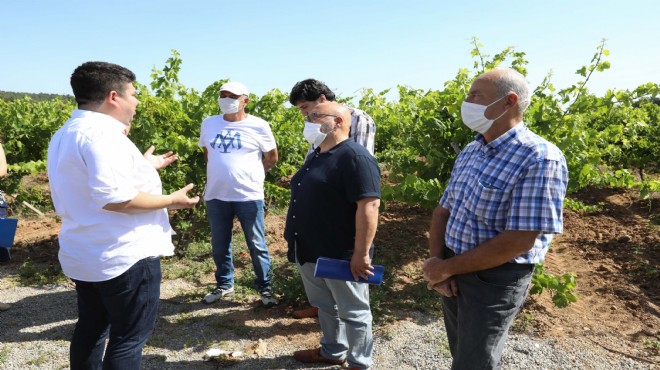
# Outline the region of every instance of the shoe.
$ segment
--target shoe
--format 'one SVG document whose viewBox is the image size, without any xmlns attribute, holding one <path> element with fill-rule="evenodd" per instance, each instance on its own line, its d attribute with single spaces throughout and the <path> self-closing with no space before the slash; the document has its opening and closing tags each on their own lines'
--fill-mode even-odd
<svg viewBox="0 0 660 370">
<path fill-rule="evenodd" d="M 279 303 L 277 299 L 272 291 L 272 288 L 268 287 L 270 288 L 266 288 L 260 292 L 261 299 L 264 306 L 264 307 L 269 308 L 274 306 L 278 304 Z"/>
<path fill-rule="evenodd" d="M 228 295 L 230 295 L 234 293 L 234 289 L 235 288 L 231 287 L 226 289 L 221 288 L 217 288 L 211 292 L 206 295 L 203 299 L 202 302 L 206 304 L 210 304 Z"/>
<path fill-rule="evenodd" d="M 0 303 L 0 311 L 5 311 L 10 309 L 11 307 L 11 305 L 6 303 Z"/>
<path fill-rule="evenodd" d="M 313 306 L 309 307 L 298 310 L 294 311 L 293 310 L 292 317 L 296 319 L 310 318 L 317 317 L 318 315 L 318 308 Z"/>
<path fill-rule="evenodd" d="M 337 365 L 342 365 L 346 360 L 336 360 L 324 357 L 320 353 L 321 348 L 315 348 L 317 349 L 312 349 L 295 351 L 293 355 L 294 359 L 300 362 L 305 363 L 327 363 Z"/>
</svg>

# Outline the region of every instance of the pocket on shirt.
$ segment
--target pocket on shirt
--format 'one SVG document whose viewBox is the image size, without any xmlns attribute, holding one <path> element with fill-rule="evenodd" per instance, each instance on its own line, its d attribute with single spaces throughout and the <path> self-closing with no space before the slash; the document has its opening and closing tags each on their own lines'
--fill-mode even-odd
<svg viewBox="0 0 660 370">
<path fill-rule="evenodd" d="M 499 188 L 500 184 L 493 184 L 482 181 L 478 181 L 475 191 L 466 204 L 467 209 L 476 215 L 476 217 L 490 227 L 501 227 L 505 226 L 507 213 L 505 208 L 509 201 L 510 190 Z"/>
</svg>

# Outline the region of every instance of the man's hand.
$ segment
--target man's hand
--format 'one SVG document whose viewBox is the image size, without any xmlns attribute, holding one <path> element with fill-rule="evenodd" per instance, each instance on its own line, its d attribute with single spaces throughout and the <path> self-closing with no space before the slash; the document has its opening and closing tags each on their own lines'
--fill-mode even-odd
<svg viewBox="0 0 660 370">
<path fill-rule="evenodd" d="M 169 196 L 172 202 L 172 204 L 166 208 L 174 209 L 191 208 L 195 206 L 200 200 L 199 196 L 197 196 L 190 198 L 187 196 L 187 192 L 191 190 L 194 186 L 192 183 L 170 194 Z"/>
<path fill-rule="evenodd" d="M 153 155 L 154 149 L 155 151 L 155 146 L 151 145 L 144 154 L 144 157 L 158 170 L 159 170 L 168 166 L 172 163 L 179 158 L 171 151 L 161 155 Z"/>
<path fill-rule="evenodd" d="M 434 289 L 437 284 L 445 282 L 453 276 L 449 271 L 449 267 L 450 261 L 446 259 L 441 259 L 436 257 L 432 257 L 425 260 L 423 267 L 424 274 L 424 278 L 428 283 L 428 290 Z"/>
<path fill-rule="evenodd" d="M 453 277 L 444 281 L 433 286 L 433 290 L 446 297 L 451 297 L 458 296 L 458 288 L 455 280 Z"/>
<path fill-rule="evenodd" d="M 368 276 L 372 276 L 375 274 L 371 271 L 375 268 L 371 265 L 369 256 L 358 256 L 354 254 L 351 259 L 350 264 L 351 271 L 355 281 L 359 281 L 359 277 L 360 277 L 366 280 Z"/>
</svg>

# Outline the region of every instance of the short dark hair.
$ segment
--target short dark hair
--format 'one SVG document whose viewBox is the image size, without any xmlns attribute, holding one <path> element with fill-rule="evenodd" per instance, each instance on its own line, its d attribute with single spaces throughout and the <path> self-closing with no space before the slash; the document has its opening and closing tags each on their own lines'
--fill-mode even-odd
<svg viewBox="0 0 660 370">
<path fill-rule="evenodd" d="M 289 98 L 289 102 L 293 105 L 301 101 L 314 101 L 318 99 L 320 95 L 324 95 L 328 101 L 335 101 L 335 94 L 323 82 L 310 78 L 296 83 L 292 89 Z"/>
<path fill-rule="evenodd" d="M 110 91 L 115 91 L 122 96 L 125 91 L 125 84 L 134 82 L 136 78 L 134 73 L 128 69 L 119 65 L 105 62 L 91 61 L 84 63 L 76 68 L 71 76 L 70 82 L 76 101 L 79 105 L 96 104 L 102 102 Z"/>
</svg>

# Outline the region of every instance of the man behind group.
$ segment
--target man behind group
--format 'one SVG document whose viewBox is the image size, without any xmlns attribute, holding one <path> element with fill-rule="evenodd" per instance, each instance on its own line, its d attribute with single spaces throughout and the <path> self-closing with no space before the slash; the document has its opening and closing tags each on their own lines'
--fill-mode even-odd
<svg viewBox="0 0 660 370">
<path fill-rule="evenodd" d="M 310 112 L 314 110 L 318 104 L 330 101 L 335 101 L 336 97 L 334 93 L 323 82 L 313 79 L 306 79 L 295 84 L 290 93 L 289 99 L 290 103 L 298 108 L 305 119 Z M 351 123 L 349 133 L 349 137 L 355 142 L 366 148 L 370 154 L 374 155 L 376 125 L 372 118 L 365 112 L 359 109 L 347 107 L 351 115 Z M 311 154 L 315 148 L 319 145 L 319 138 L 313 136 L 317 134 L 315 125 L 305 121 L 305 126 L 303 133 L 306 139 L 310 142 L 310 146 L 307 155 Z M 318 315 L 318 307 L 311 306 L 293 312 L 292 316 L 299 319 L 303 318 L 314 317 Z"/>
<path fill-rule="evenodd" d="M 298 108 L 304 117 L 307 117 L 310 112 L 314 110 L 317 105 L 329 101 L 335 101 L 335 94 L 323 82 L 313 79 L 306 79 L 295 84 L 290 93 L 289 99 L 290 103 Z M 376 126 L 372 118 L 365 112 L 359 109 L 347 107 L 351 115 L 351 119 L 349 131 L 349 137 L 355 142 L 363 146 L 373 155 L 374 151 Z M 312 124 L 306 123 L 304 132 L 307 139 L 309 133 L 313 133 L 315 129 Z M 310 149 L 308 154 L 321 143 L 313 140 L 310 144 Z"/>
<path fill-rule="evenodd" d="M 48 173 L 54 206 L 63 223 L 59 236 L 59 259 L 63 272 L 75 282 L 79 316 L 70 345 L 70 369 L 140 369 L 142 347 L 151 335 L 156 321 L 161 279 L 160 256 L 173 255 L 172 232 L 166 208 L 191 208 L 199 201 L 198 197 L 190 198 L 185 194 L 193 188 L 192 183 L 170 195 L 163 195 L 161 182 L 157 171 L 177 159 L 172 153 L 154 157 L 152 146 L 143 156 L 126 135 L 130 128 L 138 103 L 134 86 L 135 76 L 131 71 L 118 65 L 102 62 L 86 62 L 74 70 L 70 81 L 78 107 L 67 122 L 53 135 L 48 148 Z M 104 340 L 109 336 L 107 347 Z"/>
<path fill-rule="evenodd" d="M 273 291 L 271 271 L 271 259 L 265 239 L 264 220 L 264 186 L 265 172 L 275 165 L 278 159 L 276 143 L 268 122 L 246 113 L 245 108 L 249 100 L 249 93 L 247 88 L 239 82 L 229 82 L 221 86 L 218 103 L 223 114 L 210 117 L 202 121 L 199 144 L 203 148 L 207 165 L 207 184 L 204 196 L 211 233 L 212 254 L 217 269 L 215 275 L 217 287 L 203 298 L 204 303 L 210 304 L 223 297 L 234 293 L 234 269 L 232 253 L 232 231 L 234 217 L 237 217 L 242 227 L 256 277 L 255 282 L 264 306 L 271 307 L 278 303 Z"/>
<path fill-rule="evenodd" d="M 564 156 L 557 147 L 529 130 L 521 119 L 530 101 L 529 89 L 525 77 L 513 69 L 500 69 L 484 73 L 474 81 L 461 110 L 463 123 L 480 134 L 457 156 L 448 186 L 433 214 L 430 233 L 430 258 L 426 260 L 423 267 L 428 286 L 442 295 L 444 318 L 453 360 L 451 369 L 498 369 L 510 325 L 524 302 L 535 264 L 543 261 L 553 235 L 563 231 L 562 211 L 568 178 L 568 173 Z"/>
<path fill-rule="evenodd" d="M 367 284 L 313 277 L 317 259 L 323 257 L 350 260 L 350 267 L 355 280 L 372 275 L 373 240 L 376 232 L 380 199 L 380 172 L 374 157 L 363 147 L 348 138 L 351 119 L 349 109 L 335 102 L 326 102 L 317 105 L 307 116 L 308 121 L 315 126 L 318 146 L 291 180 L 291 198 L 285 226 L 285 238 L 288 244 L 288 260 L 297 263 L 309 302 L 319 309 L 319 322 L 323 333 L 319 348 L 294 352 L 294 359 L 305 363 L 318 362 L 341 364 L 347 359 L 350 369 L 365 369 L 371 367 L 373 346 L 372 329 L 372 318 L 369 301 L 369 288 Z"/>
</svg>

